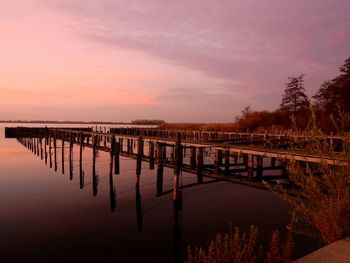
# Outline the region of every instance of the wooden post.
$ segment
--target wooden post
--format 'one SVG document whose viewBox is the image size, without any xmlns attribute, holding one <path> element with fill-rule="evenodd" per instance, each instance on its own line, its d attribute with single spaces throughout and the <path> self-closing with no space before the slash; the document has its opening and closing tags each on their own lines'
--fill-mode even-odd
<svg viewBox="0 0 350 263">
<path fill-rule="evenodd" d="M 271 167 L 275 167 L 276 165 L 276 158 L 275 157 L 271 157 Z"/>
<path fill-rule="evenodd" d="M 140 137 L 138 138 L 137 147 L 138 145 L 137 156 L 136 171 L 137 179 L 137 183 L 139 183 L 141 172 L 142 161 L 143 151 L 143 141 L 142 137 Z"/>
<path fill-rule="evenodd" d="M 263 157 L 261 156 L 256 156 L 257 166 L 257 172 L 256 174 L 257 180 L 261 180 L 263 175 Z"/>
<path fill-rule="evenodd" d="M 40 154 L 40 148 L 39 141 L 39 137 L 36 138 L 37 142 L 36 145 L 37 143 L 37 156 L 41 155 Z"/>
<path fill-rule="evenodd" d="M 70 133 L 70 140 L 69 157 L 69 168 L 70 176 L 70 180 L 73 180 L 73 135 L 74 134 Z"/>
<path fill-rule="evenodd" d="M 224 154 L 225 156 L 224 155 L 225 161 L 225 175 L 229 175 L 230 173 L 230 152 L 229 150 L 225 150 Z"/>
<path fill-rule="evenodd" d="M 156 184 L 157 188 L 157 196 L 159 196 L 162 194 L 163 190 L 163 173 L 164 169 L 163 164 L 165 152 L 165 148 L 161 143 L 157 142 L 157 180 Z"/>
<path fill-rule="evenodd" d="M 41 159 L 42 161 L 44 157 L 43 156 L 43 152 L 42 141 L 42 137 L 40 137 L 40 153 Z"/>
<path fill-rule="evenodd" d="M 114 135 L 113 134 L 111 142 L 110 155 L 110 168 L 109 173 L 110 171 L 110 176 L 114 175 L 113 174 L 112 172 L 113 170 L 113 165 L 115 153 L 115 149 L 116 139 Z"/>
<path fill-rule="evenodd" d="M 92 139 L 93 147 L 93 163 L 92 167 L 93 183 L 92 182 L 93 188 L 93 196 L 95 196 L 97 195 L 98 183 L 98 176 L 96 174 L 96 163 L 97 145 L 97 139 L 98 141 L 97 135 L 93 135 Z"/>
<path fill-rule="evenodd" d="M 79 150 L 79 175 L 80 189 L 83 189 L 84 185 L 84 175 L 82 163 L 82 156 L 83 148 L 84 136 L 82 132 L 80 132 L 79 141 L 80 145 Z"/>
<path fill-rule="evenodd" d="M 54 168 L 56 172 L 57 170 L 57 143 L 56 136 L 56 132 L 54 132 L 54 136 L 53 140 L 54 146 Z"/>
<path fill-rule="evenodd" d="M 114 174 L 116 175 L 120 173 L 120 140 L 119 138 L 118 142 L 115 142 L 115 146 L 114 159 Z"/>
<path fill-rule="evenodd" d="M 203 148 L 199 147 L 201 148 L 197 148 L 197 170 L 196 168 L 197 179 L 198 183 L 202 183 L 203 181 L 203 176 L 202 172 L 203 166 Z"/>
<path fill-rule="evenodd" d="M 51 148 L 52 150 L 51 138 L 51 134 L 49 137 L 49 158 L 50 168 L 52 168 L 52 155 Z"/>
<path fill-rule="evenodd" d="M 220 149 L 215 149 L 214 158 L 214 173 L 215 175 L 219 175 L 220 173 L 220 165 L 222 165 L 222 150 Z"/>
<path fill-rule="evenodd" d="M 130 140 L 131 139 L 127 138 L 127 154 L 130 155 L 131 153 L 130 144 Z"/>
<path fill-rule="evenodd" d="M 195 169 L 196 167 L 196 147 L 191 147 L 190 150 L 190 165 L 191 169 Z"/>
<path fill-rule="evenodd" d="M 47 136 L 45 135 L 44 145 L 45 157 L 45 164 L 47 164 Z"/>
<path fill-rule="evenodd" d="M 134 153 L 134 139 L 130 139 L 130 155 L 133 155 Z"/>
<path fill-rule="evenodd" d="M 33 148 L 32 152 L 33 152 L 35 156 L 36 154 L 37 149 L 36 144 L 36 138 L 32 138 L 33 142 Z"/>
<path fill-rule="evenodd" d="M 179 132 L 178 131 L 175 143 L 175 165 L 174 170 L 173 191 L 173 197 L 174 207 L 177 208 L 181 208 L 182 206 L 182 191 L 180 188 L 180 179 L 182 163 L 183 156 L 181 155 L 183 154 L 181 142 L 181 133 Z"/>
<path fill-rule="evenodd" d="M 150 169 L 153 170 L 154 168 L 154 143 L 153 141 L 149 141 L 149 153 Z"/>
<path fill-rule="evenodd" d="M 65 174 L 64 160 L 65 144 L 65 137 L 63 132 L 62 135 L 62 139 L 61 137 L 62 143 L 62 147 L 61 151 L 62 155 L 61 159 L 62 163 L 61 161 L 62 167 L 62 174 Z"/>
<path fill-rule="evenodd" d="M 253 174 L 253 155 L 251 154 L 247 154 L 247 167 L 248 179 L 251 180 L 252 180 Z"/>
</svg>

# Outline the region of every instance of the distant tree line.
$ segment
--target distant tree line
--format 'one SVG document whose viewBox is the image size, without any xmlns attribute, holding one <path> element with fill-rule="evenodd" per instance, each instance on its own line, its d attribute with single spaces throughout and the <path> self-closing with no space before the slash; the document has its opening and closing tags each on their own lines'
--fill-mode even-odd
<svg viewBox="0 0 350 263">
<path fill-rule="evenodd" d="M 147 119 L 136 119 L 138 120 L 133 120 L 131 123 L 131 124 L 136 125 L 161 125 L 167 123 L 163 120 Z"/>
<path fill-rule="evenodd" d="M 340 74 L 333 79 L 324 81 L 317 92 L 310 100 L 305 93 L 304 80 L 304 73 L 296 77 L 288 77 L 288 81 L 285 85 L 284 92 L 281 103 L 278 109 L 272 112 L 266 111 L 253 111 L 250 106 L 245 107 L 242 112 L 241 116 L 236 118 L 236 123 L 241 130 L 248 130 L 252 131 L 260 128 L 267 129 L 283 129 L 290 128 L 295 123 L 297 128 L 304 129 L 308 122 L 312 112 L 315 113 L 319 127 L 326 131 L 331 131 L 336 128 L 333 125 L 332 119 L 337 118 L 340 112 L 350 114 L 350 58 L 348 58 L 340 68 Z"/>
</svg>

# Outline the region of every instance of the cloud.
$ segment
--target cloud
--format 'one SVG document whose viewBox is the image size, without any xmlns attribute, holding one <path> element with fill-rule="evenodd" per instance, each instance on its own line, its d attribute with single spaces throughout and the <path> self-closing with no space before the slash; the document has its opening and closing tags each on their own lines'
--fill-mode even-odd
<svg viewBox="0 0 350 263">
<path fill-rule="evenodd" d="M 154 0 L 150 1 L 112 1 L 58 0 L 49 2 L 53 7 L 73 14 L 76 18 L 75 28 L 78 34 L 87 39 L 113 46 L 145 52 L 173 63 L 201 71 L 208 76 L 234 82 L 242 82 L 246 85 L 236 86 L 237 90 L 249 88 L 254 89 L 266 88 L 270 90 L 281 84 L 275 75 L 280 74 L 286 77 L 290 74 L 305 72 L 307 76 L 314 74 L 326 64 L 337 69 L 340 63 L 348 56 L 346 48 L 350 40 L 349 30 L 350 24 L 348 17 L 350 6 L 348 0 L 324 1 L 234 1 L 230 0 L 214 1 L 207 0 L 201 1 L 187 0 L 177 1 Z M 273 84 L 269 87 L 265 87 L 269 83 Z M 310 63 L 315 66 L 309 68 Z M 315 82 L 322 82 L 318 78 Z"/>
</svg>

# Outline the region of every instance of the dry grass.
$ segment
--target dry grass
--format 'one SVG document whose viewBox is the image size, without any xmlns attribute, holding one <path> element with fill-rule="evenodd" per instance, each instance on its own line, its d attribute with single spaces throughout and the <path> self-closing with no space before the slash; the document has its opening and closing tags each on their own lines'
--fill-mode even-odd
<svg viewBox="0 0 350 263">
<path fill-rule="evenodd" d="M 305 138 L 298 138 L 297 144 L 304 145 L 301 140 L 308 141 L 304 149 L 306 151 L 321 157 L 330 156 L 342 161 L 345 165 L 327 164 L 323 162 L 313 165 L 295 161 L 290 162 L 287 168 L 290 178 L 300 191 L 303 197 L 297 198 L 282 194 L 283 198 L 293 205 L 297 216 L 298 223 L 296 227 L 296 231 L 322 239 L 325 244 L 328 244 L 347 236 L 350 235 L 350 150 L 349 141 L 344 141 L 340 152 L 333 152 L 331 142 L 326 140 L 326 137 L 317 126 L 316 119 L 312 117 L 307 131 L 305 131 Z M 346 124 L 350 124 L 350 115 L 339 112 L 339 117 L 334 122 L 339 133 L 344 134 L 347 130 Z"/>
<path fill-rule="evenodd" d="M 251 226 L 248 234 L 243 233 L 237 228 L 233 231 L 231 231 L 223 236 L 221 234 L 217 234 L 216 238 L 210 244 L 207 249 L 195 247 L 194 252 L 189 246 L 186 263 L 254 263 L 258 262 L 275 263 L 282 263 L 291 262 L 290 258 L 293 246 L 292 235 L 293 224 L 291 223 L 287 229 L 287 234 L 284 241 L 280 241 L 280 236 L 278 231 L 274 231 L 271 236 L 271 240 L 269 248 L 267 249 L 265 253 L 263 247 L 257 244 L 258 232 L 258 228 L 254 226 Z"/>
</svg>

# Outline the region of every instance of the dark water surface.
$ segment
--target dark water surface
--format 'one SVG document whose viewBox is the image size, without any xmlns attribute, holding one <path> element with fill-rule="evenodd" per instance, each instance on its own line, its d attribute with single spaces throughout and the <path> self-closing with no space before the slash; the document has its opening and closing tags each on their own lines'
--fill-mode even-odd
<svg viewBox="0 0 350 263">
<path fill-rule="evenodd" d="M 68 146 L 65 150 L 65 174 L 62 174 L 61 148 L 57 150 L 58 168 L 57 172 L 14 139 L 4 139 L 4 126 L 18 126 L 11 124 L 0 124 L 0 262 L 174 262 L 183 260 L 188 245 L 196 245 L 207 246 L 217 233 L 228 231 L 230 225 L 246 230 L 253 224 L 258 226 L 262 242 L 267 241 L 272 229 L 283 229 L 288 222 L 288 206 L 274 194 L 266 191 L 225 182 L 218 182 L 190 187 L 183 190 L 183 207 L 181 212 L 174 213 L 172 198 L 172 192 L 156 198 L 156 170 L 149 170 L 149 163 L 142 163 L 140 190 L 135 187 L 136 176 L 135 174 L 136 160 L 122 157 L 120 175 L 114 175 L 112 189 L 109 177 L 109 153 L 100 152 L 96 166 L 96 171 L 99 177 L 97 195 L 93 197 L 92 160 L 92 150 L 86 147 L 83 154 L 84 188 L 80 190 L 79 171 L 79 146 L 74 146 L 73 180 L 69 178 Z M 173 170 L 164 168 L 164 191 L 172 189 Z M 182 185 L 196 183 L 196 178 L 193 174 L 182 173 Z M 300 242 L 297 255 L 301 255 L 310 250 Z M 115 210 L 111 190 L 115 189 Z M 59 139 L 58 146 L 62 146 Z"/>
</svg>

